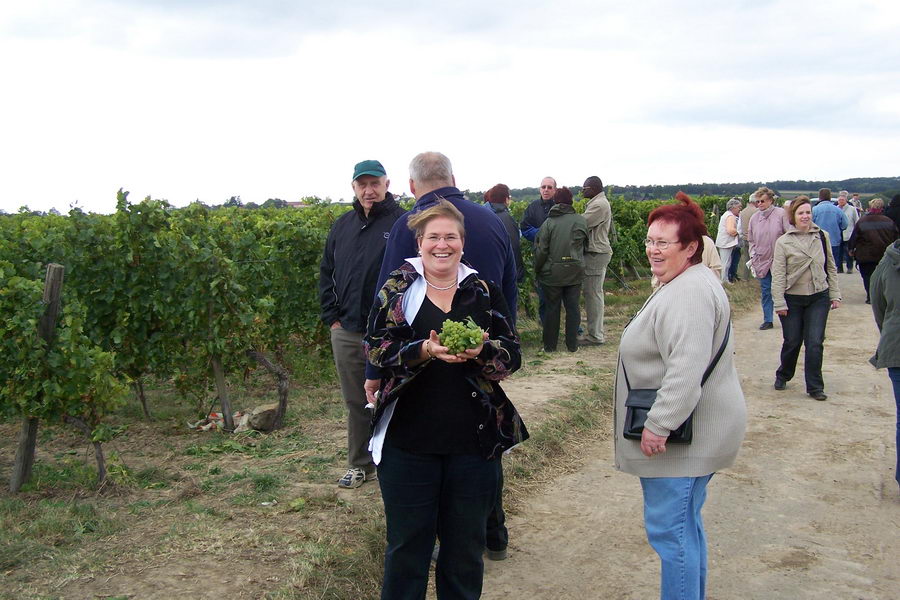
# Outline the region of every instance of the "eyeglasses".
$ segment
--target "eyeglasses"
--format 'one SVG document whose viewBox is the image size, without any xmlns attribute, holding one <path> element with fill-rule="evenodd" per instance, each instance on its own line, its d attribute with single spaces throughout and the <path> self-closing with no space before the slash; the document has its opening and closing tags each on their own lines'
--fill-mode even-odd
<svg viewBox="0 0 900 600">
<path fill-rule="evenodd" d="M 461 239 L 459 235 L 455 234 L 440 235 L 434 234 L 429 234 L 428 236 L 424 236 L 425 240 L 431 243 L 438 243 L 443 240 L 446 243 L 453 243 L 458 241 Z"/>
<path fill-rule="evenodd" d="M 671 244 L 676 244 L 681 242 L 677 241 L 653 240 L 649 238 L 645 238 L 644 243 L 645 247 L 655 247 L 662 251 L 666 250 Z"/>
<path fill-rule="evenodd" d="M 540 186 L 540 189 L 554 189 L 554 186 L 547 185 L 544 185 Z"/>
</svg>

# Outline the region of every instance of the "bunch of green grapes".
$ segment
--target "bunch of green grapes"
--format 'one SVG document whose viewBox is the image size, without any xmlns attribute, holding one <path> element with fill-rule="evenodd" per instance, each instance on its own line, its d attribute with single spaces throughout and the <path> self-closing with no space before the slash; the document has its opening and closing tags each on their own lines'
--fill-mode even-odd
<svg viewBox="0 0 900 600">
<path fill-rule="evenodd" d="M 483 330 L 469 317 L 466 323 L 454 321 L 450 319 L 446 319 L 443 324 L 439 337 L 441 345 L 447 347 L 450 354 L 457 354 L 467 349 L 476 347 L 483 342 Z"/>
</svg>

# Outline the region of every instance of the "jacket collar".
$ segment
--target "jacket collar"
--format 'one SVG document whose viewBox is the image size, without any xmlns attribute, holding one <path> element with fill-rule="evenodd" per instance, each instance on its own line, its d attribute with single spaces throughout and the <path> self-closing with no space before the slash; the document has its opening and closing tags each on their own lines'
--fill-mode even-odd
<svg viewBox="0 0 900 600">
<path fill-rule="evenodd" d="M 575 212 L 574 207 L 569 204 L 555 204 L 550 210 L 549 217 L 557 216 L 563 214 L 570 214 Z"/>
<path fill-rule="evenodd" d="M 463 200 L 464 197 L 461 191 L 455 187 L 450 186 L 439 188 L 425 194 L 416 200 L 413 210 L 419 210 L 430 206 L 436 203 L 440 199 L 452 199 Z"/>
<path fill-rule="evenodd" d="M 458 269 L 457 281 L 460 282 L 464 281 L 469 275 L 477 274 L 477 271 L 463 261 L 460 261 Z M 424 272 L 423 261 L 421 257 L 406 258 L 406 262 L 410 264 L 417 275 L 424 277 Z"/>
<path fill-rule="evenodd" d="M 897 240 L 888 246 L 885 253 L 885 260 L 889 261 L 896 270 L 900 271 L 900 240 Z"/>
<path fill-rule="evenodd" d="M 817 224 L 810 222 L 810 228 L 807 232 L 803 232 L 793 227 L 785 232 L 791 234 L 796 234 L 801 235 L 805 233 L 812 234 L 816 234 L 821 231 L 821 228 L 816 225 Z"/>
<path fill-rule="evenodd" d="M 355 197 L 352 205 L 354 210 L 359 218 L 364 221 L 371 221 L 393 209 L 397 206 L 396 200 L 390 192 L 386 192 L 385 199 L 379 203 L 374 203 L 367 218 L 358 198 L 357 200 Z"/>
</svg>

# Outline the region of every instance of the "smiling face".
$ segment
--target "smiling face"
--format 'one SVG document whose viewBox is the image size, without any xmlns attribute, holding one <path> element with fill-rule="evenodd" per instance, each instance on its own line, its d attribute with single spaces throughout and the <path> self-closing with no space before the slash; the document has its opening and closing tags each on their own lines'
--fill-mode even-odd
<svg viewBox="0 0 900 600">
<path fill-rule="evenodd" d="M 805 203 L 798 207 L 797 207 L 794 213 L 794 220 L 796 228 L 801 231 L 808 231 L 812 220 L 812 212 L 810 204 Z"/>
<path fill-rule="evenodd" d="M 457 274 L 459 264 L 462 254 L 464 242 L 459 225 L 456 220 L 441 216 L 432 219 L 427 223 L 418 243 L 426 276 L 435 280 L 448 280 Z"/>
<path fill-rule="evenodd" d="M 697 242 L 693 241 L 686 245 L 678 241 L 678 224 L 656 220 L 648 227 L 646 251 L 650 264 L 652 272 L 662 284 L 668 283 L 691 265 L 690 260 L 697 249 Z M 668 246 L 663 250 L 656 242 L 661 242 Z"/>
</svg>

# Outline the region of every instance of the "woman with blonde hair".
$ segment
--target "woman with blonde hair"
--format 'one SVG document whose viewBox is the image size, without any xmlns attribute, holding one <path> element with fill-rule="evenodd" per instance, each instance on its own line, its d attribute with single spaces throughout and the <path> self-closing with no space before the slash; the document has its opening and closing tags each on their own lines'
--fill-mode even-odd
<svg viewBox="0 0 900 600">
<path fill-rule="evenodd" d="M 898 230 L 892 219 L 883 214 L 884 201 L 879 198 L 873 198 L 869 203 L 869 212 L 858 220 L 854 229 L 847 243 L 849 253 L 856 261 L 863 281 L 866 294 L 866 303 L 870 303 L 870 279 L 886 249 L 898 236 Z"/>
<path fill-rule="evenodd" d="M 487 518 L 495 503 L 500 475 L 500 454 L 528 437 L 527 430 L 498 383 L 521 366 L 519 340 L 500 288 L 462 261 L 465 233 L 462 213 L 449 202 L 440 199 L 436 205 L 410 216 L 407 224 L 415 233 L 420 256 L 408 258 L 385 282 L 370 313 L 365 343 L 368 360 L 383 373 L 374 415 L 374 433 L 369 446 L 378 472 L 387 525 L 387 544 L 382 599 L 424 598 L 428 585 L 429 568 L 436 537 L 442 541 L 434 578 L 438 597 L 476 599 L 481 595 Z M 484 331 L 483 339 L 462 351 L 452 353 L 448 341 L 438 334 L 445 320 L 472 321 Z"/>
</svg>

